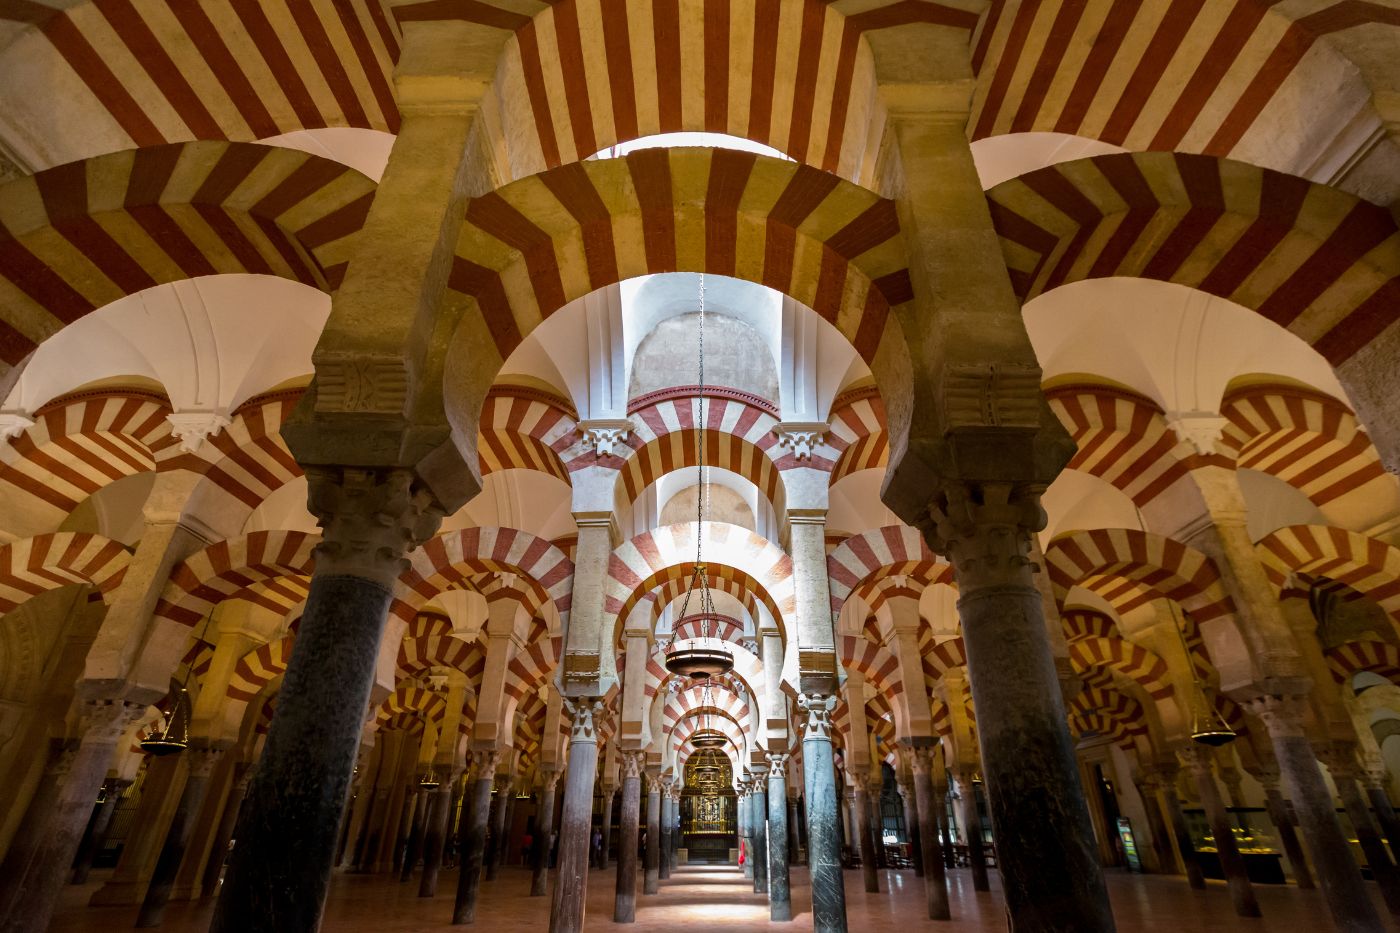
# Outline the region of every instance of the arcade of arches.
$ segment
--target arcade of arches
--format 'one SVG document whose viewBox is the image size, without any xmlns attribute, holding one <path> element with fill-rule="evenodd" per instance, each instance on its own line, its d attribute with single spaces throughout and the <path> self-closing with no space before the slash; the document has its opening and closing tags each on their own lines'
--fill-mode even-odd
<svg viewBox="0 0 1400 933">
<path fill-rule="evenodd" d="M 1393 929 L 1400 906 L 1400 415 L 1400 1 L 1218 0 L 0 0 L 0 932 L 162 926 L 181 931 L 417 930 L 478 922 L 570 933 L 614 924 L 846 931 L 898 924 L 1035 933 L 1257 926 L 1272 919 L 1354 933 Z M 670 673 L 667 652 L 722 639 L 733 669 L 705 680 Z M 701 561 L 713 596 L 700 613 L 685 593 Z"/>
</svg>

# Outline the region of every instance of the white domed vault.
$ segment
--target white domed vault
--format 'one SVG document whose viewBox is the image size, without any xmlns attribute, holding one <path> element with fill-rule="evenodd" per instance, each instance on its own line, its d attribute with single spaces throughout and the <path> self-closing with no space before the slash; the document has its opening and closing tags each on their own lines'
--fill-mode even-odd
<svg viewBox="0 0 1400 933">
<path fill-rule="evenodd" d="M 170 902 L 215 897 L 211 930 L 318 930 L 333 869 L 418 878 L 425 925 L 447 862 L 460 860 L 453 923 L 489 915 L 514 854 L 529 867 L 530 916 L 556 933 L 582 931 L 590 872 L 617 857 L 615 922 L 635 922 L 674 870 L 740 853 L 761 905 L 708 920 L 748 929 L 808 910 L 822 933 L 872 925 L 845 885 L 910 894 L 887 874 L 917 868 L 915 916 L 944 920 L 994 885 L 1017 931 L 1114 930 L 1105 866 L 1227 880 L 1236 913 L 1255 916 L 1264 874 L 1316 889 L 1303 904 L 1345 931 L 1382 928 L 1337 810 L 1339 800 L 1385 904 L 1400 904 L 1391 786 L 1400 751 L 1400 237 L 1394 5 L 1222 0 L 1188 16 L 1171 0 L 990 0 L 554 3 L 32 0 L 0 8 L 0 787 L 0 931 L 47 929 L 65 877 L 81 883 L 100 865 L 92 904 L 138 908 L 140 925 L 159 925 Z M 669 658 L 705 651 L 714 673 L 692 678 Z"/>
</svg>

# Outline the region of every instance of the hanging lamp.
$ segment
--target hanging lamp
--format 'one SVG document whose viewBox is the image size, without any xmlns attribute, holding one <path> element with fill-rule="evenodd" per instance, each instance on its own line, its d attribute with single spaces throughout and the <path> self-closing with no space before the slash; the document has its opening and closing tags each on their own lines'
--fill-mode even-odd
<svg viewBox="0 0 1400 933">
<path fill-rule="evenodd" d="M 1172 602 L 1171 610 L 1185 659 L 1192 676 L 1194 688 L 1191 701 L 1192 710 L 1191 737 L 1193 742 L 1212 747 L 1220 747 L 1234 742 L 1238 735 L 1209 704 L 1204 693 L 1204 687 L 1191 660 L 1191 655 L 1184 636 L 1184 618 L 1178 618 L 1179 609 Z"/>
<path fill-rule="evenodd" d="M 703 272 L 699 280 L 698 386 L 697 394 L 698 412 L 696 438 L 698 474 L 697 513 L 697 546 L 693 572 L 678 618 L 686 619 L 693 597 L 699 600 L 700 637 L 688 640 L 683 646 L 673 642 L 665 657 L 664 666 L 671 673 L 696 679 L 706 680 L 726 674 L 733 668 L 734 658 L 729 646 L 715 634 L 715 611 L 703 554 L 704 532 L 708 502 L 708 488 L 704 438 L 705 412 L 704 353 L 705 283 Z"/>
<path fill-rule="evenodd" d="M 169 695 L 171 702 L 164 728 L 159 732 L 154 732 L 139 742 L 139 747 L 144 753 L 159 757 L 181 752 L 187 748 L 189 743 L 189 727 L 192 712 L 187 687 L 195 663 L 191 660 L 186 669 L 183 681 L 177 683 L 172 677 Z M 213 612 L 207 615 L 198 639 L 198 643 L 204 643 Z"/>
<path fill-rule="evenodd" d="M 691 737 L 691 745 L 697 749 L 715 749 L 723 747 L 727 741 L 724 735 L 714 727 L 710 711 L 712 681 L 707 681 L 704 685 L 702 695 L 702 713 L 701 726 Z"/>
</svg>

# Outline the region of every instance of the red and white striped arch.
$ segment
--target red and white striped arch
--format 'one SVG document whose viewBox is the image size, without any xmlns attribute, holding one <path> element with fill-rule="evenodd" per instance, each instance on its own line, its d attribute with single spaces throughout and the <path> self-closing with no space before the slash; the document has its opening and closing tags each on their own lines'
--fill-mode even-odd
<svg viewBox="0 0 1400 933">
<path fill-rule="evenodd" d="M 736 722 L 746 733 L 757 735 L 754 713 L 744 699 L 726 687 L 711 687 L 709 691 L 710 703 L 705 703 L 705 689 L 700 686 L 690 686 L 670 696 L 663 710 L 663 725 L 667 732 L 672 731 L 677 723 L 688 716 L 699 716 L 707 712 L 728 717 Z"/>
<path fill-rule="evenodd" d="M 1067 703 L 1071 729 L 1081 734 L 1090 730 L 1109 735 L 1119 744 L 1131 750 L 1135 739 L 1149 735 L 1148 721 L 1141 705 L 1134 699 L 1121 691 L 1105 686 L 1087 685 Z"/>
<path fill-rule="evenodd" d="M 736 642 L 744 637 L 744 621 L 730 616 L 718 614 L 692 614 L 675 622 L 672 631 L 672 637 L 677 640 L 693 639 L 704 637 L 717 638 L 723 641 Z"/>
<path fill-rule="evenodd" d="M 1326 577 L 1346 584 L 1374 601 L 1394 619 L 1400 621 L 1400 549 L 1379 540 L 1333 526 L 1296 525 L 1278 529 L 1257 543 L 1256 550 L 1272 583 L 1281 590 L 1291 574 Z"/>
<path fill-rule="evenodd" d="M 518 573 L 521 583 L 533 591 L 537 606 L 548 600 L 559 616 L 561 625 L 566 627 L 572 593 L 573 563 L 548 541 L 521 530 L 509 528 L 481 527 L 458 530 L 436 536 L 409 555 L 410 565 L 400 576 L 390 613 L 410 623 L 421 607 L 442 591 L 474 574 L 486 572 Z"/>
<path fill-rule="evenodd" d="M 158 455 L 160 470 L 185 470 L 204 477 L 221 494 L 247 512 L 255 509 L 269 496 L 303 473 L 283 441 L 280 430 L 304 390 L 295 389 L 256 397 L 243 405 L 232 415 L 230 424 L 217 434 L 206 439 L 195 452 L 186 452 L 176 444 L 166 446 Z"/>
<path fill-rule="evenodd" d="M 1114 619 L 1100 611 L 1078 607 L 1063 609 L 1060 614 L 1061 626 L 1067 641 L 1071 642 L 1085 638 L 1122 638 L 1121 634 Z"/>
<path fill-rule="evenodd" d="M 396 717 L 406 714 L 410 714 L 424 721 L 440 722 L 443 718 L 447 708 L 446 701 L 439 694 L 412 683 L 408 683 L 400 686 L 384 700 L 376 710 L 376 722 L 380 724 L 381 731 L 385 731 L 385 725 Z"/>
<path fill-rule="evenodd" d="M 1125 639 L 1088 636 L 1076 639 L 1069 646 L 1069 658 L 1074 668 L 1081 671 L 1108 670 L 1140 684 L 1145 692 L 1155 701 L 1169 697 L 1173 691 L 1167 664 L 1160 656 Z"/>
<path fill-rule="evenodd" d="M 270 681 L 284 673 L 290 660 L 295 641 L 294 634 L 256 647 L 240 659 L 230 679 L 226 694 L 232 700 L 247 702 L 255 698 Z"/>
<path fill-rule="evenodd" d="M 370 180 L 342 164 L 288 149 L 227 142 L 195 142 L 123 152 L 73 163 L 14 180 L 0 188 L 0 226 L 9 232 L 9 245 L 0 260 L 0 376 L 4 377 L 47 337 L 109 302 L 161 284 L 220 273 L 266 274 L 287 278 L 330 292 L 338 285 L 348 260 L 350 243 L 361 227 L 376 186 Z"/>
<path fill-rule="evenodd" d="M 457 670 L 466 675 L 469 684 L 475 689 L 479 687 L 486 663 L 485 653 L 479 640 L 469 641 L 448 635 L 433 634 L 419 637 L 405 637 L 399 646 L 396 669 L 399 677 L 410 676 L 432 667 L 443 667 Z"/>
<path fill-rule="evenodd" d="M 1400 318 L 1400 232 L 1388 209 L 1326 186 L 1241 163 L 1178 153 L 1110 154 L 1054 165 L 1002 183 L 987 194 L 1015 290 L 1024 302 L 1068 282 L 1114 276 L 1152 279 L 1193 287 L 1249 308 L 1301 338 L 1335 366 L 1345 361 Z"/>
<path fill-rule="evenodd" d="M 106 597 L 119 585 L 130 561 L 130 553 L 119 543 L 94 534 L 71 532 L 57 532 L 23 539 L 0 546 L 0 615 L 7 613 L 28 600 L 45 592 L 72 584 L 91 584 Z"/>
<path fill-rule="evenodd" d="M 491 336 L 499 359 L 481 362 L 493 372 L 540 321 L 577 297 L 632 276 L 673 271 L 704 272 L 747 279 L 789 294 L 832 323 L 865 359 L 872 359 L 881 340 L 890 309 L 913 297 L 906 257 L 892 201 L 804 166 L 731 149 L 645 149 L 621 158 L 571 164 L 517 181 L 469 201 L 448 284 Z"/>
<path fill-rule="evenodd" d="M 1134 529 L 1097 529 L 1056 537 L 1045 550 L 1046 564 L 1057 602 L 1062 605 L 1071 586 L 1081 586 L 1105 598 L 1120 615 L 1159 597 L 1174 600 L 1190 612 L 1197 624 L 1235 612 L 1233 604 L 1220 583 L 1218 570 L 1205 554 L 1172 539 Z"/>
<path fill-rule="evenodd" d="M 311 573 L 313 562 L 312 550 L 319 542 L 319 536 L 295 531 L 258 531 L 242 537 L 218 542 L 189 557 L 173 570 L 155 609 L 155 617 L 191 628 L 203 619 L 223 600 L 252 594 L 260 584 L 269 592 L 265 585 L 280 578 L 303 576 Z"/>
<path fill-rule="evenodd" d="M 570 472 L 565 463 L 577 456 L 580 442 L 576 415 L 563 400 L 534 389 L 512 386 L 499 386 L 491 390 L 482 409 L 478 432 L 478 453 L 482 475 L 509 469 L 527 469 L 545 473 L 571 484 Z"/>
<path fill-rule="evenodd" d="M 1392 483 L 1367 435 L 1362 430 L 1354 413 L 1333 398 L 1293 386 L 1250 385 L 1227 394 L 1220 411 L 1228 420 L 1222 436 L 1222 446 L 1235 452 L 1238 467 L 1266 472 L 1297 488 L 1321 507 L 1381 479 Z"/>
<path fill-rule="evenodd" d="M 626 618 L 634 605 L 659 585 L 678 580 L 688 580 L 693 572 L 697 541 L 697 523 L 689 522 L 660 527 L 637 536 L 616 548 L 610 556 L 604 592 L 604 611 L 617 628 Z M 744 528 L 726 523 L 706 522 L 702 525 L 705 559 L 711 579 L 724 578 L 746 586 L 762 602 L 785 632 L 796 605 L 791 559 L 769 540 Z"/>
<path fill-rule="evenodd" d="M 14 94 L 44 94 L 52 89 L 42 76 L 65 75 L 67 94 L 61 116 L 69 123 L 46 123 L 42 108 L 28 108 L 30 138 L 52 139 L 56 149 L 45 152 L 57 162 L 92 156 L 96 144 L 125 149 L 195 139 L 253 140 L 319 127 L 357 127 L 397 133 L 399 117 L 392 84 L 392 71 L 400 49 L 399 29 L 382 2 L 336 3 L 329 0 L 269 0 L 251 5 L 221 0 L 192 4 L 33 1 L 0 6 L 0 18 L 24 23 L 31 32 L 13 39 L 0 57 L 0 75 Z M 85 125 L 86 133 L 61 132 L 70 125 Z"/>
<path fill-rule="evenodd" d="M 1167 423 L 1161 410 L 1149 399 L 1120 389 L 1099 385 L 1065 385 L 1046 390 L 1047 401 L 1079 447 L 1068 466 L 1105 480 L 1129 496 L 1141 508 L 1190 472 L 1200 456 L 1182 443 Z"/>
<path fill-rule="evenodd" d="M 153 393 L 133 392 L 82 393 L 57 399 L 35 412 L 34 424 L 6 443 L 0 442 L 0 493 L 16 512 L 32 510 L 57 524 L 96 491 L 123 477 L 156 470 L 156 457 L 165 448 L 178 444 L 165 417 L 172 411 L 167 400 Z"/>
<path fill-rule="evenodd" d="M 1370 671 L 1400 686 L 1400 649 L 1387 642 L 1368 639 L 1348 642 L 1326 650 L 1325 654 L 1330 672 L 1338 683 L 1344 683 L 1354 674 L 1363 671 Z"/>
<path fill-rule="evenodd" d="M 894 525 L 847 537 L 829 554 L 827 560 L 833 618 L 837 618 L 850 595 L 858 588 L 874 580 L 897 575 L 909 576 L 927 585 L 936 582 L 951 582 L 951 567 L 929 549 L 918 531 L 908 526 Z"/>
<path fill-rule="evenodd" d="M 837 639 L 841 663 L 849 670 L 860 672 L 879 692 L 892 698 L 902 694 L 904 687 L 897 657 L 885 647 L 863 636 L 839 635 Z"/>
<path fill-rule="evenodd" d="M 888 464 L 889 446 L 886 413 L 877 388 L 872 386 L 843 394 L 834 401 L 829 419 L 830 428 L 823 443 L 838 452 L 835 464 L 831 467 L 829 482 L 833 485 L 853 473 L 868 469 L 884 468 Z"/>
</svg>

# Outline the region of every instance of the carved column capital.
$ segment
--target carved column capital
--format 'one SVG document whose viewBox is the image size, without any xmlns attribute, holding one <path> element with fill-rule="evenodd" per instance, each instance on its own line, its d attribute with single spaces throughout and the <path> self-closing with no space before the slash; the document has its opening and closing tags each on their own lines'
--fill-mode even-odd
<svg viewBox="0 0 1400 933">
<path fill-rule="evenodd" d="M 1296 695 L 1265 694 L 1243 700 L 1240 704 L 1249 712 L 1263 721 L 1270 736 L 1306 737 L 1306 696 Z"/>
<path fill-rule="evenodd" d="M 953 565 L 963 594 L 982 587 L 1004 585 L 1030 585 L 1031 551 L 1031 534 L 1045 528 L 1046 516 L 1040 502 L 1043 487 L 1031 484 L 1017 485 L 1006 483 L 949 483 L 929 507 L 930 524 L 924 530 L 931 548 L 947 555 Z"/>
<path fill-rule="evenodd" d="M 435 534 L 444 514 L 434 502 L 430 492 L 415 483 L 411 470 L 397 468 L 376 470 L 345 467 L 307 467 L 308 509 L 316 518 L 324 536 L 315 549 L 317 575 L 353 575 L 391 587 L 407 565 L 406 554 Z"/>
<path fill-rule="evenodd" d="M 226 750 L 226 746 L 207 743 L 192 743 L 186 751 L 190 777 L 208 778 Z"/>
<path fill-rule="evenodd" d="M 501 756 L 500 750 L 492 748 L 490 749 L 473 749 L 469 755 L 471 769 L 475 780 L 489 779 L 494 781 L 494 776 L 500 762 Z"/>
<path fill-rule="evenodd" d="M 119 699 L 85 699 L 79 702 L 77 712 L 77 727 L 80 737 L 86 740 L 107 743 L 115 743 L 127 729 L 141 719 L 145 712 L 146 706 Z"/>
<path fill-rule="evenodd" d="M 1194 774 L 1211 774 L 1215 759 L 1210 748 L 1196 743 L 1191 743 L 1178 750 L 1178 754 Z"/>
<path fill-rule="evenodd" d="M 932 775 L 935 770 L 936 755 L 938 751 L 938 746 L 924 746 L 912 748 L 911 761 L 911 769 L 915 775 Z"/>
<path fill-rule="evenodd" d="M 806 715 L 806 736 L 830 739 L 832 727 L 831 716 L 837 704 L 837 697 L 831 694 L 815 693 L 803 693 L 798 695 L 798 706 Z"/>
<path fill-rule="evenodd" d="M 784 751 L 780 752 L 771 752 L 767 753 L 767 757 L 770 773 L 778 775 L 785 776 L 788 763 L 791 757 L 789 752 Z"/>
<path fill-rule="evenodd" d="M 645 760 L 645 750 L 621 750 L 620 757 L 621 776 L 625 779 L 640 777 L 643 771 Z"/>
<path fill-rule="evenodd" d="M 561 775 L 561 771 L 551 768 L 547 768 L 540 771 L 540 780 L 542 789 L 547 790 L 556 788 Z"/>
<path fill-rule="evenodd" d="M 1348 741 L 1333 741 L 1321 746 L 1316 753 L 1318 758 L 1326 767 L 1334 779 L 1358 779 L 1361 775 L 1361 769 L 1356 755 L 1357 747 L 1356 743 Z"/>
<path fill-rule="evenodd" d="M 605 705 L 602 697 L 563 697 L 563 706 L 566 713 L 571 717 L 570 736 L 570 743 L 596 743 L 598 739 L 598 730 L 602 723 L 605 712 Z"/>
</svg>

